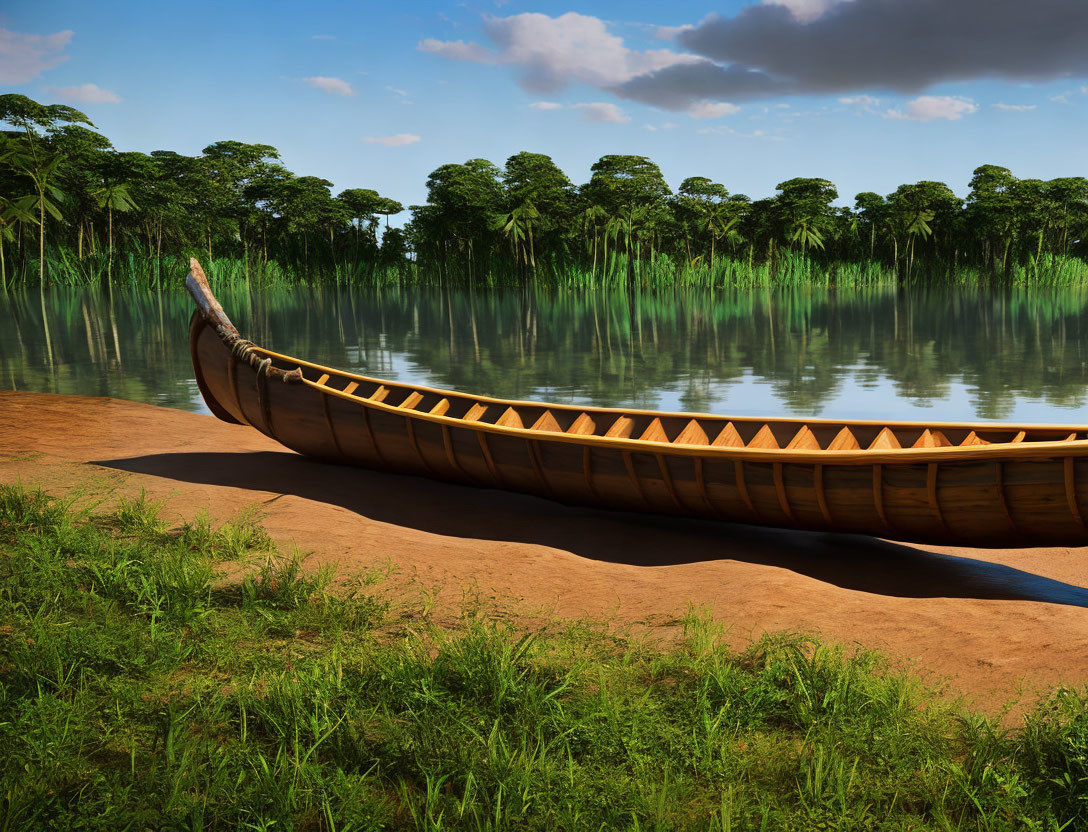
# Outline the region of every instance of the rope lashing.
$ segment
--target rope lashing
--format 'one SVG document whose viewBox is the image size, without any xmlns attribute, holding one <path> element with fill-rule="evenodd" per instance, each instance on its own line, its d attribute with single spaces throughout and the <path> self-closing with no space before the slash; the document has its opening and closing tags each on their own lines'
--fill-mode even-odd
<svg viewBox="0 0 1088 832">
<path fill-rule="evenodd" d="M 288 371 L 272 366 L 272 359 L 260 355 L 255 344 L 222 326 L 216 326 L 216 330 L 220 338 L 231 350 L 233 357 L 240 362 L 247 364 L 259 373 L 269 377 L 278 379 L 286 383 L 300 383 L 303 379 L 301 368 Z"/>
</svg>

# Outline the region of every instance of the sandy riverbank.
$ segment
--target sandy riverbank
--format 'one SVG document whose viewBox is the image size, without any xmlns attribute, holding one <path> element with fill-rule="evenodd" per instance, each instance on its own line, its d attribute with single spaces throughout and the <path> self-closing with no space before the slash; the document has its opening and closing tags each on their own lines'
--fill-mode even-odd
<svg viewBox="0 0 1088 832">
<path fill-rule="evenodd" d="M 0 481 L 39 484 L 56 494 L 79 488 L 89 495 L 148 493 L 168 501 L 165 516 L 180 520 L 205 508 L 222 518 L 244 506 L 257 504 L 267 515 L 263 524 L 278 541 L 312 551 L 312 563 L 334 562 L 343 576 L 389 561 L 399 567 L 393 583 L 423 585 L 451 608 L 462 601 L 464 588 L 526 610 L 660 626 L 672 624 L 692 603 L 707 607 L 730 626 L 735 645 L 769 630 L 807 631 L 842 642 L 880 649 L 924 671 L 951 678 L 950 689 L 991 710 L 1018 695 L 1064 682 L 1081 683 L 1088 674 L 1088 549 L 983 550 L 899 544 L 865 538 L 779 531 L 568 508 L 545 500 L 313 462 L 288 451 L 251 429 L 184 412 L 108 399 L 0 392 Z"/>
</svg>

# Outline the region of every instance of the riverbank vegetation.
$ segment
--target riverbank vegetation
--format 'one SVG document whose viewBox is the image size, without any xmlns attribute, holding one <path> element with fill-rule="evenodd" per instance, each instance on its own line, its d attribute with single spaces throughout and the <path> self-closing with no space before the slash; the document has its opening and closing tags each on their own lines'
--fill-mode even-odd
<svg viewBox="0 0 1088 832">
<path fill-rule="evenodd" d="M 281 556 L 251 513 L 219 526 L 202 516 L 171 530 L 156 503 L 142 496 L 97 513 L 32 489 L 0 485 L 0 790 L 0 828 L 26 830 L 123 828 L 373 830 L 628 829 L 1053 830 L 1081 828 L 1087 821 L 1088 694 L 1059 689 L 1010 729 L 948 701 L 872 653 L 851 651 L 795 636 L 769 637 L 742 651 L 728 648 L 722 628 L 703 614 L 687 615 L 678 641 L 656 641 L 585 623 L 549 621 L 529 629 L 470 598 L 455 617 L 435 622 L 430 603 L 384 597 L 379 573 L 346 583 L 304 568 L 299 556 Z"/>
<path fill-rule="evenodd" d="M 1069 283 L 1088 281 L 1088 178 L 1073 176 L 1046 181 L 1018 178 L 1006 168 L 987 163 L 975 169 L 966 200 L 938 181 L 903 184 L 888 196 L 864 191 L 845 207 L 834 184 L 822 178 L 794 178 L 777 184 L 775 196 L 753 199 L 705 176 L 688 176 L 673 192 L 656 164 L 641 155 L 605 155 L 592 166 L 589 181 L 577 187 L 546 155 L 521 151 L 500 167 L 482 158 L 442 165 L 428 176 L 426 204 L 411 206 L 404 227 L 389 227 L 389 217 L 404 212 L 403 204 L 368 188 L 347 188 L 334 195 L 327 179 L 291 173 L 272 146 L 219 140 L 193 158 L 172 151 L 120 152 L 78 110 L 12 94 L 0 96 L 0 121 L 15 128 L 0 135 L 0 282 L 84 282 L 101 279 L 124 282 L 176 280 L 176 263 L 193 254 L 218 263 L 231 277 L 373 283 L 408 280 L 485 285 L 537 283 L 561 285 L 635 284 L 649 286 L 992 280 Z"/>
</svg>

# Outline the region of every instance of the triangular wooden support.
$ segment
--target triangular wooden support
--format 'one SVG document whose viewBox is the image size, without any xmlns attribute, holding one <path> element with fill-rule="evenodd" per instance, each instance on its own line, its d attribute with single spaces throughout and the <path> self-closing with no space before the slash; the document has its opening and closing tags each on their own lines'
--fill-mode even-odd
<svg viewBox="0 0 1088 832">
<path fill-rule="evenodd" d="M 843 451 L 860 450 L 860 444 L 855 436 L 849 427 L 843 427 L 828 446 L 827 451 Z"/>
<path fill-rule="evenodd" d="M 423 399 L 423 395 L 417 391 L 413 391 L 406 397 L 404 401 L 399 404 L 397 408 L 404 409 L 414 409 Z"/>
<path fill-rule="evenodd" d="M 789 450 L 820 450 L 820 446 L 818 441 L 807 425 L 801 427 L 791 440 L 786 447 Z"/>
<path fill-rule="evenodd" d="M 587 414 L 582 412 L 567 431 L 567 433 L 578 435 L 591 435 L 595 433 L 596 429 L 596 422 Z"/>
<path fill-rule="evenodd" d="M 651 422 L 638 438 L 643 441 L 648 441 L 668 443 L 669 439 L 659 418 L 654 418 Z"/>
<path fill-rule="evenodd" d="M 926 429 L 912 445 L 913 448 L 923 448 L 948 447 L 952 444 L 941 431 Z"/>
<path fill-rule="evenodd" d="M 563 432 L 561 427 L 553 415 L 549 410 L 545 410 L 543 414 L 534 422 L 531 428 L 533 430 L 555 432 Z"/>
<path fill-rule="evenodd" d="M 619 416 L 605 434 L 606 437 L 615 438 L 630 438 L 634 428 L 634 419 L 626 416 Z"/>
<path fill-rule="evenodd" d="M 432 407 L 429 413 L 433 415 L 445 415 L 449 409 L 450 405 L 449 399 L 443 398 Z"/>
<path fill-rule="evenodd" d="M 780 447 L 769 425 L 764 425 L 747 445 L 748 448 L 755 449 L 778 449 Z"/>
<path fill-rule="evenodd" d="M 479 421 L 486 412 L 488 408 L 487 405 L 479 403 L 475 403 L 466 413 L 463 418 L 464 421 Z"/>
<path fill-rule="evenodd" d="M 674 444 L 681 445 L 692 445 L 705 446 L 711 443 L 705 431 L 697 421 L 692 419 L 684 428 L 674 441 Z"/>
<path fill-rule="evenodd" d="M 878 434 L 869 446 L 867 450 L 878 450 L 897 449 L 902 447 L 897 437 L 889 427 L 884 427 Z"/>
<path fill-rule="evenodd" d="M 715 447 L 743 447 L 744 443 L 742 438 L 731 421 L 725 425 L 711 444 Z"/>
<path fill-rule="evenodd" d="M 524 424 L 519 413 L 512 407 L 508 407 L 506 411 L 502 414 L 495 424 L 501 426 L 515 428 L 524 428 Z"/>
<path fill-rule="evenodd" d="M 379 385 L 376 391 L 369 397 L 369 401 L 374 402 L 383 402 L 387 397 L 391 391 L 383 385 Z"/>
<path fill-rule="evenodd" d="M 975 431 L 971 431 L 960 444 L 961 447 L 975 446 L 980 445 L 988 445 L 992 443 L 979 437 Z"/>
</svg>

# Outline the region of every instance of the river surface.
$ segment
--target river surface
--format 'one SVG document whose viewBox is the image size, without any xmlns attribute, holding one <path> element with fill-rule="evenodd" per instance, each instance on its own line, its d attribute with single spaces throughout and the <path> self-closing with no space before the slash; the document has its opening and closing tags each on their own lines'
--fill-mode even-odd
<svg viewBox="0 0 1088 832">
<path fill-rule="evenodd" d="M 743 415 L 782 415 L 836 418 L 1088 422 L 1088 288 L 992 289 L 969 287 L 906 290 L 893 288 L 627 292 L 623 291 L 274 288 L 250 290 L 243 286 L 217 292 L 226 310 L 246 337 L 279 352 L 370 375 L 507 398 Z M 187 345 L 187 323 L 193 304 L 185 292 L 50 288 L 0 295 L 0 388 L 121 398 L 207 413 L 193 380 Z"/>
</svg>

